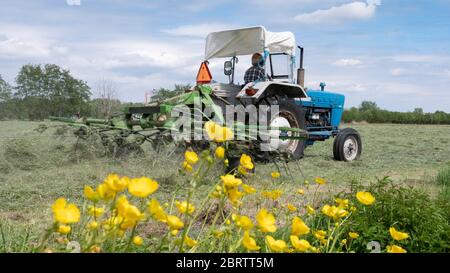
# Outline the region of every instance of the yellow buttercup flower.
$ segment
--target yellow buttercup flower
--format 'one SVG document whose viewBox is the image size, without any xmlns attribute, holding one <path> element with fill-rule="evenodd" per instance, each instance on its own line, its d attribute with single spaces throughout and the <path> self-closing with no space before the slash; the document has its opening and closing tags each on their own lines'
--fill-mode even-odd
<svg viewBox="0 0 450 273">
<path fill-rule="evenodd" d="M 232 130 L 230 128 L 226 127 L 219 127 L 219 130 L 216 131 L 215 140 L 217 142 L 224 142 L 230 140 L 231 140 L 234 138 L 234 134 Z"/>
<path fill-rule="evenodd" d="M 242 241 L 242 245 L 247 249 L 251 251 L 258 251 L 260 248 L 260 246 L 258 246 L 254 238 L 251 237 L 248 231 L 245 231 L 244 234 Z"/>
<path fill-rule="evenodd" d="M 185 214 L 186 213 L 191 214 L 193 213 L 195 209 L 194 205 L 191 204 L 186 201 L 181 202 L 177 201 L 176 200 L 175 204 L 177 208 L 181 214 Z"/>
<path fill-rule="evenodd" d="M 93 201 L 97 201 L 101 198 L 100 197 L 98 194 L 93 188 L 89 186 L 85 186 L 84 189 L 84 196 L 89 200 Z"/>
<path fill-rule="evenodd" d="M 286 206 L 288 210 L 292 212 L 296 212 L 297 210 L 297 209 L 293 204 L 289 203 L 286 205 Z"/>
<path fill-rule="evenodd" d="M 239 191 L 237 187 L 226 188 L 226 196 L 228 197 L 229 201 L 233 203 L 233 205 L 238 205 L 240 197 L 241 199 L 244 195 L 243 193 Z"/>
<path fill-rule="evenodd" d="M 222 195 L 222 191 L 220 191 L 216 190 L 212 192 L 211 195 L 213 198 L 220 198 Z"/>
<path fill-rule="evenodd" d="M 166 219 L 167 219 L 167 224 L 169 227 L 171 231 L 177 230 L 176 231 L 184 227 L 184 223 L 176 216 L 172 215 L 168 215 Z"/>
<path fill-rule="evenodd" d="M 198 161 L 199 159 L 197 153 L 193 151 L 186 151 L 185 154 L 185 161 L 191 165 L 195 165 Z"/>
<path fill-rule="evenodd" d="M 372 205 L 375 201 L 375 199 L 373 195 L 369 192 L 358 192 L 356 195 L 358 201 L 363 204 L 366 205 Z"/>
<path fill-rule="evenodd" d="M 298 217 L 294 217 L 293 221 L 292 219 L 291 234 L 294 235 L 298 236 L 307 234 L 310 232 L 310 228 L 306 225 L 302 219 Z"/>
<path fill-rule="evenodd" d="M 324 205 L 322 209 L 322 213 L 323 213 L 327 216 L 334 219 L 335 220 L 339 220 L 339 219 L 348 215 L 348 211 L 339 207 L 333 206 L 331 206 L 327 204 L 328 205 Z"/>
<path fill-rule="evenodd" d="M 249 217 L 242 215 L 243 216 L 237 215 L 236 215 L 234 220 L 237 226 L 245 230 L 249 230 L 253 228 L 254 226 L 253 222 L 251 221 Z"/>
<path fill-rule="evenodd" d="M 127 177 L 123 177 L 121 178 L 116 174 L 111 174 L 105 179 L 104 183 L 112 190 L 116 192 L 118 192 L 122 191 L 126 188 L 130 181 L 131 180 Z"/>
<path fill-rule="evenodd" d="M 408 238 L 410 238 L 409 237 L 408 233 L 397 231 L 394 227 L 390 227 L 389 231 L 392 238 L 397 241 L 404 240 Z"/>
<path fill-rule="evenodd" d="M 216 148 L 215 152 L 215 156 L 220 159 L 223 159 L 225 156 L 225 148 L 224 148 L 221 146 L 220 146 Z"/>
<path fill-rule="evenodd" d="M 359 234 L 355 232 L 349 232 L 348 234 L 350 238 L 355 239 L 357 239 L 359 236 Z"/>
<path fill-rule="evenodd" d="M 135 225 L 137 221 L 139 221 L 143 219 L 144 218 L 144 214 L 135 206 L 129 203 L 125 195 L 123 195 L 118 198 L 116 202 L 116 206 L 118 213 L 118 215 L 126 220 L 129 220 L 122 226 L 127 228 Z"/>
<path fill-rule="evenodd" d="M 102 216 L 105 210 L 104 207 L 99 207 L 89 206 L 88 209 L 88 214 L 97 218 L 101 216 L 101 214 Z"/>
<path fill-rule="evenodd" d="M 260 193 L 264 196 L 264 197 L 269 198 L 275 201 L 276 200 L 280 197 L 281 197 L 282 193 L 284 193 L 280 190 L 274 190 L 272 191 L 264 191 Z"/>
<path fill-rule="evenodd" d="M 319 230 L 315 232 L 314 235 L 316 238 L 320 240 L 324 240 L 327 234 L 327 232 L 323 230 Z"/>
<path fill-rule="evenodd" d="M 212 121 L 209 121 L 205 123 L 204 127 L 208 136 L 208 138 L 212 141 L 220 142 L 224 142 L 230 140 L 232 140 L 234 137 L 233 131 L 229 128 L 221 126 Z"/>
<path fill-rule="evenodd" d="M 67 225 L 60 225 L 58 228 L 58 232 L 61 234 L 66 234 L 70 233 L 71 229 L 71 227 Z"/>
<path fill-rule="evenodd" d="M 349 200 L 347 199 L 336 198 L 335 201 L 341 209 L 342 208 L 347 208 L 349 204 Z"/>
<path fill-rule="evenodd" d="M 116 192 L 107 185 L 109 184 L 103 183 L 97 187 L 97 191 L 100 198 L 104 200 L 109 200 L 113 199 L 116 195 Z"/>
<path fill-rule="evenodd" d="M 193 171 L 193 167 L 186 161 L 184 161 L 182 165 L 183 169 L 187 171 L 187 172 L 191 172 Z"/>
<path fill-rule="evenodd" d="M 306 240 L 302 239 L 299 239 L 298 236 L 292 235 L 291 234 L 290 239 L 291 243 L 297 251 L 305 252 L 309 250 L 311 247 L 310 243 Z"/>
<path fill-rule="evenodd" d="M 304 193 L 304 189 L 298 189 L 297 192 L 298 194 L 303 195 Z"/>
<path fill-rule="evenodd" d="M 281 176 L 280 172 L 272 172 L 271 175 L 272 178 L 276 179 L 280 177 Z"/>
<path fill-rule="evenodd" d="M 139 236 L 134 236 L 132 240 L 135 245 L 140 246 L 143 244 L 143 238 Z"/>
<path fill-rule="evenodd" d="M 75 223 L 79 221 L 80 217 L 80 212 L 76 205 L 74 204 L 67 204 L 67 201 L 63 198 L 58 198 L 52 206 L 52 210 L 54 215 L 54 220 L 62 224 L 66 224 Z"/>
<path fill-rule="evenodd" d="M 266 238 L 266 240 L 267 244 L 272 251 L 277 252 L 281 252 L 285 251 L 287 247 L 286 242 L 285 242 L 282 240 L 276 240 L 271 236 L 267 235 Z"/>
<path fill-rule="evenodd" d="M 124 218 L 122 216 L 118 215 L 119 216 L 113 216 L 107 219 L 102 222 L 102 228 L 105 228 L 103 229 L 108 230 L 112 228 L 113 227 L 117 226 L 124 221 Z"/>
<path fill-rule="evenodd" d="M 91 221 L 93 222 L 89 222 L 87 225 L 87 228 L 91 230 L 94 230 L 98 228 L 99 226 L 98 222 L 96 221 Z"/>
<path fill-rule="evenodd" d="M 390 253 L 407 253 L 407 251 L 401 247 L 397 245 L 391 245 L 387 246 L 387 252 Z"/>
<path fill-rule="evenodd" d="M 248 170 L 241 165 L 239 165 L 237 170 L 239 171 L 237 172 L 245 176 L 248 174 Z"/>
<path fill-rule="evenodd" d="M 157 190 L 159 186 L 157 182 L 149 178 L 145 177 L 140 177 L 142 178 L 132 178 L 128 186 L 128 190 L 133 196 L 144 198 L 153 193 Z"/>
<path fill-rule="evenodd" d="M 242 184 L 242 180 L 238 178 L 237 179 L 234 175 L 228 174 L 220 177 L 223 183 L 226 187 L 236 187 Z"/>
<path fill-rule="evenodd" d="M 186 235 L 184 238 L 184 242 L 188 247 L 192 248 L 198 244 L 198 241 L 193 239 Z"/>
<path fill-rule="evenodd" d="M 254 167 L 254 165 L 252 161 L 251 157 L 246 154 L 242 154 L 240 160 L 240 165 L 244 167 L 244 168 L 248 170 L 252 170 Z"/>
<path fill-rule="evenodd" d="M 149 204 L 148 207 L 149 212 L 152 217 L 161 222 L 166 222 L 167 220 L 167 216 L 164 210 L 156 199 L 152 199 Z"/>
<path fill-rule="evenodd" d="M 123 215 L 125 219 L 133 221 L 137 221 L 143 219 L 144 216 L 136 206 L 132 205 L 131 205 L 126 206 L 126 207 Z"/>
<path fill-rule="evenodd" d="M 316 177 L 314 181 L 318 184 L 321 185 L 325 184 L 327 182 L 324 178 L 318 177 Z"/>
<path fill-rule="evenodd" d="M 247 184 L 242 184 L 242 188 L 246 194 L 252 194 L 256 192 L 256 189 Z"/>
<path fill-rule="evenodd" d="M 315 214 L 315 212 L 314 208 L 309 205 L 306 206 L 307 213 L 311 215 Z"/>
<path fill-rule="evenodd" d="M 215 137 L 216 131 L 220 129 L 219 127 L 220 127 L 219 125 L 212 121 L 209 121 L 205 123 L 204 127 L 208 136 L 208 137 L 211 141 L 215 141 Z"/>
<path fill-rule="evenodd" d="M 257 222 L 259 227 L 262 232 L 275 232 L 277 229 L 276 225 L 276 221 L 274 215 L 270 213 L 264 208 L 263 207 L 258 213 L 256 217 Z"/>
</svg>

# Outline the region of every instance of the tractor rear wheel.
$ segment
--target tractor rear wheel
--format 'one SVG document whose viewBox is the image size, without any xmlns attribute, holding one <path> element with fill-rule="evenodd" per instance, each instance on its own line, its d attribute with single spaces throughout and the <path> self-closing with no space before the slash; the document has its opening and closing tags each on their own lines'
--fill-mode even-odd
<svg viewBox="0 0 450 273">
<path fill-rule="evenodd" d="M 270 127 L 284 127 L 301 129 L 306 130 L 305 111 L 302 107 L 296 104 L 294 100 L 290 99 L 283 99 L 278 102 L 279 109 L 278 113 L 273 114 L 269 124 Z M 304 150 L 306 146 L 306 141 L 298 139 L 280 139 L 279 136 L 288 136 L 292 137 L 299 136 L 299 133 L 286 131 L 287 132 L 282 132 L 279 130 L 270 130 L 270 137 L 274 136 L 275 138 L 270 140 L 269 144 L 271 148 L 275 148 L 277 152 L 286 153 L 294 160 L 297 160 L 302 158 L 304 154 Z"/>
<path fill-rule="evenodd" d="M 358 160 L 360 157 L 362 150 L 362 143 L 361 138 L 359 134 L 355 129 L 349 128 L 345 128 L 339 132 L 334 141 L 333 150 L 334 159 L 340 161 L 346 161 L 346 162 Z"/>
</svg>

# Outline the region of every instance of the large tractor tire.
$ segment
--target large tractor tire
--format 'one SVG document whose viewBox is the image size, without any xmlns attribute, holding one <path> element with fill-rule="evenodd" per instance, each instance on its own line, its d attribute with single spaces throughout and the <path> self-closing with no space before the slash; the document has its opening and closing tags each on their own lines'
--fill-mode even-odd
<svg viewBox="0 0 450 273">
<path fill-rule="evenodd" d="M 333 147 L 333 151 L 334 159 L 340 161 L 346 161 L 346 162 L 358 160 L 360 158 L 362 151 L 362 143 L 360 135 L 355 129 L 350 128 L 346 128 L 341 130 L 335 138 Z"/>
<path fill-rule="evenodd" d="M 267 124 L 272 127 L 286 127 L 302 129 L 306 130 L 305 114 L 305 110 L 301 106 L 297 105 L 293 99 L 288 99 L 284 98 L 286 99 L 279 100 L 278 104 L 279 108 L 279 113 L 272 113 L 271 121 Z M 306 146 L 306 140 L 290 139 L 285 140 L 281 139 L 275 140 L 270 140 L 270 146 L 277 147 L 275 152 L 285 153 L 289 155 L 291 159 L 296 160 L 301 159 L 304 155 L 304 150 Z M 270 134 L 273 135 L 274 132 L 282 135 L 295 136 L 299 133 L 291 132 L 285 132 L 281 133 L 276 130 L 272 130 Z"/>
</svg>

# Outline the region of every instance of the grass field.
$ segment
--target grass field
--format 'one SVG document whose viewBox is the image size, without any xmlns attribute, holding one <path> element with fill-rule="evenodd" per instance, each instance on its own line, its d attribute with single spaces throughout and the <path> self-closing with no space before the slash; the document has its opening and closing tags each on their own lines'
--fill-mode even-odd
<svg viewBox="0 0 450 273">
<path fill-rule="evenodd" d="M 174 153 L 169 149 L 156 155 L 148 145 L 144 147 L 146 152 L 144 156 L 120 160 L 95 156 L 90 148 L 83 143 L 78 144 L 79 149 L 73 149 L 77 139 L 69 133 L 64 136 L 57 136 L 53 127 L 40 134 L 36 129 L 41 122 L 10 121 L 2 121 L 0 127 L 0 222 L 15 226 L 18 230 L 27 229 L 33 234 L 47 225 L 51 219 L 50 207 L 54 200 L 62 195 L 72 202 L 80 203 L 84 185 L 95 185 L 102 181 L 110 172 L 132 177 L 147 176 L 157 180 L 160 185 L 158 197 L 168 196 L 179 190 L 182 181 L 178 174 L 183 155 Z M 450 164 L 450 126 L 360 124 L 351 126 L 360 132 L 363 140 L 363 153 L 360 161 L 349 163 L 337 162 L 332 159 L 332 140 L 316 144 L 306 150 L 305 158 L 298 162 L 291 162 L 287 165 L 290 171 L 286 172 L 285 166 L 272 164 L 257 164 L 254 184 L 266 189 L 279 188 L 286 192 L 291 192 L 303 184 L 304 179 L 301 172 L 309 179 L 319 176 L 329 180 L 329 186 L 324 195 L 345 190 L 352 183 L 356 182 L 364 184 L 372 183 L 385 176 L 391 177 L 395 182 L 421 189 L 433 196 L 439 191 L 439 185 L 434 181 L 438 171 Z M 281 179 L 275 180 L 270 179 L 270 172 L 279 169 L 282 175 Z M 198 187 L 206 189 L 214 182 L 207 179 Z"/>
</svg>

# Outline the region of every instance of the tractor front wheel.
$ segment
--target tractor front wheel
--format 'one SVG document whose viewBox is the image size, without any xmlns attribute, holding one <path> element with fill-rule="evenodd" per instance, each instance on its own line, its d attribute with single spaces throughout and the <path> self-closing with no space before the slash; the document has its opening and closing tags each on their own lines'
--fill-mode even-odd
<svg viewBox="0 0 450 273">
<path fill-rule="evenodd" d="M 362 150 L 362 145 L 361 138 L 358 132 L 351 128 L 345 128 L 338 133 L 334 141 L 333 152 L 335 160 L 342 161 L 346 161 L 346 162 L 358 160 L 361 154 Z"/>
</svg>

